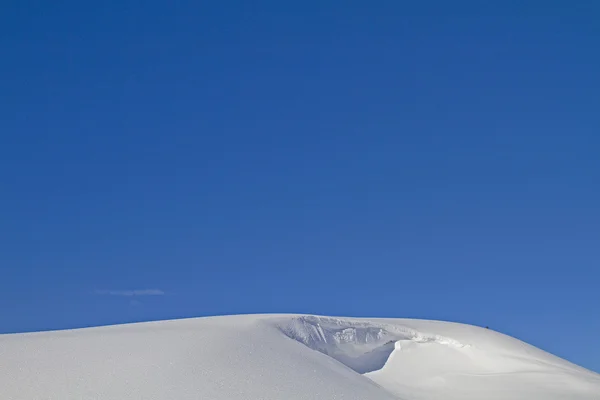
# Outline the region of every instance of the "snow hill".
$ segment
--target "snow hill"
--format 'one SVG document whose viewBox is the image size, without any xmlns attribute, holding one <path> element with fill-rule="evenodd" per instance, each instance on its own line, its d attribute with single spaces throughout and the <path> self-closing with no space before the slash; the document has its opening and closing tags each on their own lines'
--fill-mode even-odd
<svg viewBox="0 0 600 400">
<path fill-rule="evenodd" d="M 399 319 L 363 319 L 292 315 L 243 315 L 167 321 L 40 333 L 0 335 L 0 400 L 125 400 L 130 399 L 143 400 L 400 400 L 533 400 L 600 400 L 600 376 L 515 339 L 490 330 L 455 323 Z"/>
</svg>

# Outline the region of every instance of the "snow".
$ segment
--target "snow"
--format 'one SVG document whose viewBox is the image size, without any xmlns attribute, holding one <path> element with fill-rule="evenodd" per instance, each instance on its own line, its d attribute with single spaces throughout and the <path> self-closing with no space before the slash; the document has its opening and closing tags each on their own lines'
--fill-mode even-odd
<svg viewBox="0 0 600 400">
<path fill-rule="evenodd" d="M 600 376 L 506 335 L 473 326 L 444 322 L 401 319 L 364 319 L 293 315 L 242 315 L 166 321 L 41 333 L 0 335 L 0 400 L 57 400 L 84 399 L 107 400 L 186 400 L 190 399 L 231 400 L 301 400 L 316 399 L 339 400 L 471 400 L 509 400 L 534 399 L 557 400 L 600 400 Z"/>
</svg>

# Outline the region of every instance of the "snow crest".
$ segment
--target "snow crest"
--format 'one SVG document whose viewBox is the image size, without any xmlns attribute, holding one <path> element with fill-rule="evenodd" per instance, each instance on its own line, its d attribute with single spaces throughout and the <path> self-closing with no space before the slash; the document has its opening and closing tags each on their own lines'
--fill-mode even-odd
<svg viewBox="0 0 600 400">
<path fill-rule="evenodd" d="M 308 316 L 300 316 L 279 324 L 279 329 L 288 337 L 301 343 L 314 350 L 318 351 L 331 357 L 357 372 L 363 374 L 379 370 L 383 368 L 394 350 L 400 350 L 399 341 L 408 341 L 418 343 L 435 343 L 457 348 L 465 348 L 470 346 L 453 339 L 437 335 L 426 334 L 409 328 L 391 324 L 370 322 L 354 319 L 344 319 L 328 317 Z"/>
</svg>

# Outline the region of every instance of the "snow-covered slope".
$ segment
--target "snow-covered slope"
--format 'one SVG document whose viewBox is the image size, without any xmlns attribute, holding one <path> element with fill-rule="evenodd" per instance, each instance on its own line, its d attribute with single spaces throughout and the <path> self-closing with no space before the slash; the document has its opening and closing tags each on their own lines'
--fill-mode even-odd
<svg viewBox="0 0 600 400">
<path fill-rule="evenodd" d="M 198 400 L 306 400 L 310 399 L 345 400 L 442 400 L 542 399 L 600 400 L 600 376 L 510 337 L 488 330 L 466 325 L 443 322 L 396 319 L 361 319 L 290 315 L 245 315 L 168 321 L 31 334 L 0 335 L 0 400 L 65 400 L 76 399 L 115 400 Z"/>
</svg>

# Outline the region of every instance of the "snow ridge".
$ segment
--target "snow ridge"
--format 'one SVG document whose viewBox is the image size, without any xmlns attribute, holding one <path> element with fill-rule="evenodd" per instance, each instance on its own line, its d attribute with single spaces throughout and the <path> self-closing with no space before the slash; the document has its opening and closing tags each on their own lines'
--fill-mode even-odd
<svg viewBox="0 0 600 400">
<path fill-rule="evenodd" d="M 454 323 L 405 319 L 367 319 L 298 315 L 238 315 L 155 322 L 30 334 L 0 335 L 0 400 L 172 400 L 282 400 L 366 400 L 600 400 L 600 375 L 570 363 L 511 337 L 478 327 Z"/>
<path fill-rule="evenodd" d="M 287 336 L 303 344 L 313 350 L 318 351 L 331 357 L 359 373 L 363 374 L 383 368 L 389 357 L 397 346 L 394 344 L 400 341 L 410 341 L 418 343 L 433 343 L 458 348 L 467 348 L 471 346 L 450 338 L 433 334 L 426 334 L 410 328 L 381 322 L 370 322 L 357 319 L 347 319 L 313 316 L 300 316 L 278 324 L 279 329 Z"/>
</svg>

